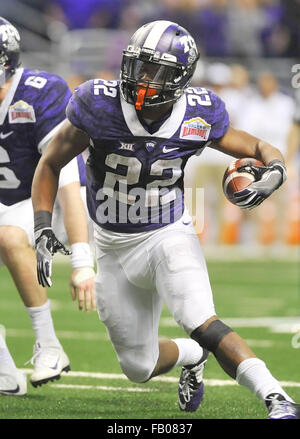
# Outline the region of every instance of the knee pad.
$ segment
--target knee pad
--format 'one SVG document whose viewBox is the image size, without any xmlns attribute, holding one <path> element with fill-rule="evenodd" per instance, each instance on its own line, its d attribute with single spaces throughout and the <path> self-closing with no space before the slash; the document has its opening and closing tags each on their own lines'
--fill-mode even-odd
<svg viewBox="0 0 300 439">
<path fill-rule="evenodd" d="M 140 364 L 138 360 L 132 361 L 134 360 L 128 358 L 126 362 L 124 359 L 120 361 L 120 365 L 124 374 L 125 374 L 130 381 L 138 383 L 142 383 L 148 381 L 154 369 L 155 365 L 148 365 L 141 363 Z"/>
<path fill-rule="evenodd" d="M 204 348 L 214 353 L 218 347 L 221 341 L 228 333 L 233 332 L 233 330 L 229 327 L 219 320 L 215 320 L 202 332 L 196 329 L 190 336 L 195 340 Z"/>
</svg>

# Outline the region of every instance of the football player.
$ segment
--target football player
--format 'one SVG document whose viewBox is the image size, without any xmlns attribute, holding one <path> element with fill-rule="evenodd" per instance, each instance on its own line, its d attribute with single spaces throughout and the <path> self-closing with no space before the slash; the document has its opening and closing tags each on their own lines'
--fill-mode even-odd
<svg viewBox="0 0 300 439">
<path fill-rule="evenodd" d="M 12 277 L 31 319 L 36 341 L 34 347 L 34 354 L 31 361 L 35 368 L 30 380 L 33 385 L 37 386 L 60 377 L 61 372 L 70 368 L 69 359 L 56 336 L 46 289 L 38 283 L 36 268 L 36 256 L 32 247 L 34 243 L 33 211 L 31 197 L 31 186 L 34 172 L 42 153 L 55 133 L 65 121 L 65 109 L 71 93 L 65 81 L 57 75 L 20 67 L 20 37 L 17 29 L 6 20 L 0 16 L 0 65 L 3 79 L 0 93 L 0 265 L 6 265 Z M 93 257 L 88 244 L 85 208 L 80 193 L 78 167 L 76 158 L 64 168 L 60 177 L 58 195 L 60 205 L 56 204 L 53 225 L 59 236 L 64 233 L 62 215 L 72 252 L 72 265 L 71 292 L 74 300 L 78 295 L 80 308 L 95 308 L 93 293 L 94 284 Z M 19 395 L 26 393 L 26 380 L 18 371 L 5 343 L 5 337 L 0 335 L 0 393 Z M 51 286 L 51 279 L 45 279 L 46 285 Z M 61 245 L 60 252 L 67 253 L 66 249 Z M 47 261 L 47 267 L 51 273 L 51 264 Z M 51 252 L 51 248 L 44 248 L 44 252 Z"/>
<path fill-rule="evenodd" d="M 95 79 L 83 83 L 75 91 L 67 107 L 67 120 L 56 135 L 37 166 L 32 188 L 32 196 L 35 214 L 36 247 L 37 257 L 41 260 L 41 243 L 46 242 L 56 250 L 56 237 L 51 228 L 51 219 L 60 169 L 89 145 L 89 155 L 87 162 L 87 202 L 90 215 L 94 223 L 97 264 L 96 299 L 99 316 L 106 326 L 122 369 L 129 379 L 136 382 L 145 382 L 177 365 L 182 366 L 178 392 L 180 410 L 195 411 L 203 399 L 203 368 L 209 351 L 213 353 L 224 370 L 241 385 L 245 385 L 266 404 L 271 418 L 296 418 L 298 408 L 271 374 L 262 360 L 258 359 L 242 338 L 218 318 L 215 309 L 206 264 L 190 218 L 184 207 L 183 186 L 184 167 L 189 157 L 209 146 L 235 157 L 255 157 L 266 164 L 264 175 L 247 189 L 238 194 L 238 201 L 241 207 L 248 208 L 258 205 L 283 183 L 286 177 L 282 155 L 276 148 L 246 133 L 231 128 L 224 104 L 212 91 L 197 87 L 189 87 L 199 55 L 193 37 L 177 23 L 160 20 L 145 25 L 136 31 L 123 54 L 120 81 Z M 158 340 L 159 319 L 164 301 L 174 318 L 190 337 L 167 340 Z M 40 265 L 40 280 L 49 276 L 46 266 Z"/>
</svg>

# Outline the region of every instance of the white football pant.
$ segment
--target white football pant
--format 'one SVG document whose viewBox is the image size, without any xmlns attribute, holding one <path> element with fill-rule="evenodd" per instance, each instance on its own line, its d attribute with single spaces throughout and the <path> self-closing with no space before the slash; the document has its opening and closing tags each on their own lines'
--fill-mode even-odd
<svg viewBox="0 0 300 439">
<path fill-rule="evenodd" d="M 158 330 L 161 311 L 164 301 L 177 322 L 189 335 L 215 313 L 211 289 L 206 266 L 199 241 L 191 223 L 182 218 L 175 223 L 151 232 L 128 234 L 108 231 L 94 224 L 95 233 L 94 238 L 95 242 L 97 262 L 96 299 L 99 316 L 106 326 L 123 371 L 131 381 L 142 382 L 149 378 L 157 362 L 159 354 L 158 341 Z"/>
</svg>

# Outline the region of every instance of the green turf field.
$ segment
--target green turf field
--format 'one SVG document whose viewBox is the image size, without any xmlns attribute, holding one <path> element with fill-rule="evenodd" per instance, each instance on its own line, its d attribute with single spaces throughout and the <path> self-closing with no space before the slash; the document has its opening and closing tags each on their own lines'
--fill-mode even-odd
<svg viewBox="0 0 300 439">
<path fill-rule="evenodd" d="M 131 383 L 123 376 L 105 330 L 96 313 L 78 312 L 77 303 L 71 301 L 68 287 L 69 265 L 54 263 L 53 287 L 49 291 L 57 334 L 71 360 L 72 371 L 58 381 L 35 389 L 29 384 L 27 396 L 21 397 L 0 396 L 0 419 L 186 419 L 261 419 L 267 416 L 262 403 L 246 389 L 238 386 L 222 370 L 211 354 L 205 372 L 206 391 L 204 402 L 199 410 L 192 414 L 180 412 L 177 406 L 177 380 L 180 372 L 179 368 L 146 384 Z M 300 403 L 300 349 L 292 346 L 292 338 L 297 330 L 297 317 L 300 343 L 300 299 L 298 262 L 271 260 L 251 261 L 207 261 L 215 298 L 216 309 L 220 317 L 246 339 L 257 355 L 265 361 L 272 372 L 292 397 Z M 0 287 L 1 291 L 0 322 L 7 328 L 7 343 L 18 367 L 30 372 L 32 366 L 23 364 L 31 358 L 34 339 L 29 318 L 6 269 L 2 267 L 0 271 Z M 175 325 L 167 310 L 164 310 L 161 321 L 160 335 L 170 337 L 185 336 L 183 331 Z"/>
</svg>

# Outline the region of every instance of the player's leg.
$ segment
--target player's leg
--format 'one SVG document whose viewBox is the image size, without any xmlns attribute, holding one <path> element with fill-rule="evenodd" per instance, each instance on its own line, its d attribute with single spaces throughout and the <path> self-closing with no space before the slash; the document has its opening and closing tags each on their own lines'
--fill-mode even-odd
<svg viewBox="0 0 300 439">
<path fill-rule="evenodd" d="M 146 381 L 152 377 L 166 372 L 176 365 L 183 366 L 182 393 L 182 404 L 193 410 L 195 404 L 199 405 L 203 395 L 202 371 L 207 354 L 197 342 L 188 338 L 184 339 L 162 340 L 158 341 L 158 327 L 162 301 L 157 292 L 156 266 L 161 262 L 156 256 L 156 250 L 162 238 L 160 231 L 152 235 L 145 234 L 139 241 L 135 238 L 134 244 L 128 243 L 125 250 L 123 241 L 114 254 L 108 255 L 106 247 L 116 240 L 116 236 L 108 236 L 103 247 L 103 230 L 100 234 L 99 244 L 104 250 L 98 259 L 98 269 L 99 281 L 96 287 L 102 297 L 98 304 L 101 318 L 109 328 L 110 338 L 112 339 L 120 360 L 123 370 L 129 378 L 137 380 L 128 370 L 131 358 L 134 368 L 139 364 L 149 364 L 144 375 L 137 378 L 139 382 Z M 130 337 L 120 341 L 120 334 L 131 333 Z M 191 389 L 198 392 L 190 403 Z M 121 305 L 122 315 L 118 316 L 118 309 Z M 96 246 L 98 255 L 98 240 L 96 236 Z M 112 283 L 115 292 L 112 297 Z M 134 357 L 139 358 L 139 361 L 134 362 Z M 116 323 L 120 320 L 120 329 Z M 186 386 L 186 382 L 190 382 L 190 386 Z M 128 306 L 127 316 L 125 310 Z"/>
<path fill-rule="evenodd" d="M 36 268 L 36 260 L 35 253 L 32 247 L 30 246 L 27 235 L 21 228 L 13 226 L 0 226 L 0 250 L 1 258 L 3 262 L 9 270 L 23 302 L 26 307 L 38 307 L 43 305 L 48 301 L 46 289 L 39 285 L 37 281 Z"/>
<path fill-rule="evenodd" d="M 5 335 L 5 330 L 4 326 L 0 324 L 0 394 L 6 395 L 17 396 L 21 396 L 26 394 L 27 390 L 27 384 L 26 375 L 22 373 L 18 370 L 12 357 L 6 344 Z"/>
<path fill-rule="evenodd" d="M 140 246 L 132 246 L 132 252 L 119 249 L 115 252 L 106 250 L 97 261 L 98 267 L 96 285 L 96 296 L 97 306 L 100 318 L 106 326 L 115 349 L 122 369 L 129 379 L 136 382 L 145 382 L 153 376 L 166 372 L 179 362 L 179 365 L 188 364 L 192 361 L 198 361 L 203 354 L 203 350 L 198 343 L 190 339 L 158 340 L 158 328 L 162 305 L 162 301 L 155 291 L 148 265 L 146 247 L 142 246 L 142 254 Z M 150 276 L 147 280 L 147 270 Z"/>
<path fill-rule="evenodd" d="M 150 252 L 155 268 L 155 278 L 157 291 L 164 301 L 178 324 L 190 335 L 194 326 L 215 314 L 211 290 L 208 280 L 207 272 L 203 256 L 198 249 L 198 240 L 192 230 L 192 237 L 189 227 L 183 224 L 171 226 L 165 231 L 160 232 L 153 243 L 153 247 Z M 199 353 L 194 345 L 189 345 L 190 339 L 183 339 L 182 351 L 187 348 L 191 352 L 186 363 L 178 361 L 176 365 L 182 366 L 178 392 L 178 403 L 182 411 L 195 411 L 201 402 L 204 394 L 203 371 L 208 354 L 208 350 L 201 348 L 201 354 L 194 358 L 191 354 L 193 350 Z"/>
<path fill-rule="evenodd" d="M 50 302 L 47 297 L 46 289 L 39 285 L 36 276 L 36 259 L 34 251 L 29 242 L 27 233 L 21 228 L 14 226 L 4 226 L 0 225 L 0 255 L 3 262 L 9 270 L 31 320 L 36 340 L 34 347 L 34 355 L 32 361 L 34 365 L 34 371 L 30 379 L 34 386 L 42 384 L 54 379 L 59 378 L 61 371 L 69 368 L 69 360 L 57 338 L 54 328 L 50 307 Z"/>
<path fill-rule="evenodd" d="M 167 372 L 176 366 L 182 367 L 178 389 L 178 404 L 181 410 L 186 411 L 196 411 L 204 397 L 204 391 L 203 374 L 204 368 L 208 355 L 208 351 L 202 348 L 198 343 L 191 339 L 187 338 L 178 338 L 170 340 L 159 340 L 159 357 L 150 378 L 154 377 Z"/>
<path fill-rule="evenodd" d="M 192 332 L 191 337 L 207 349 L 212 352 L 223 369 L 226 373 L 237 381 L 241 385 L 245 386 L 259 398 L 261 399 L 268 409 L 270 418 L 278 418 L 283 419 L 296 418 L 300 418 L 300 406 L 295 405 L 293 400 L 284 390 L 278 381 L 274 378 L 264 362 L 256 356 L 244 340 L 235 332 L 214 316 Z"/>
<path fill-rule="evenodd" d="M 123 268 L 119 260 L 117 252 L 108 250 L 101 258 L 97 258 L 97 263 L 98 267 L 95 285 L 97 307 L 100 318 L 105 325 L 108 331 L 110 339 L 114 347 L 121 367 L 124 373 L 131 381 L 138 382 L 144 382 L 148 380 L 155 366 L 158 356 L 158 346 L 157 337 L 159 318 L 152 318 L 152 310 L 157 310 L 156 314 L 160 315 L 162 304 L 160 298 L 149 289 L 139 287 L 129 281 Z"/>
<path fill-rule="evenodd" d="M 247 387 L 265 402 L 275 395 L 288 401 L 293 402 L 268 370 L 263 362 L 257 358 L 247 344 L 240 336 L 218 320 L 214 309 L 210 285 L 205 263 L 198 240 L 192 233 L 180 226 L 182 230 L 172 231 L 162 237 L 155 249 L 159 262 L 156 271 L 158 290 L 166 302 L 168 307 L 175 319 L 186 331 L 196 341 L 205 349 L 213 353 L 223 369 L 233 378 L 237 379 L 237 382 Z M 291 407 L 287 407 L 288 412 Z"/>
<path fill-rule="evenodd" d="M 174 366 L 189 366 L 204 361 L 207 357 L 207 352 L 201 348 L 201 346 L 193 340 L 186 338 L 177 338 L 175 339 L 159 339 L 159 356 L 157 362 L 153 371 L 150 378 L 169 372 Z"/>
</svg>

